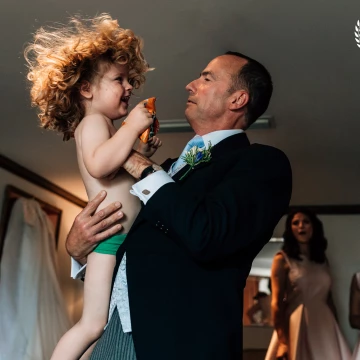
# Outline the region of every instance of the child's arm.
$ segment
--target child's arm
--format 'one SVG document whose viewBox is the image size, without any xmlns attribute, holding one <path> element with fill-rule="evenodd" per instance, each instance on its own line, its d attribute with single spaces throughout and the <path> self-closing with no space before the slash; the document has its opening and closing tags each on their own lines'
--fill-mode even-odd
<svg viewBox="0 0 360 360">
<path fill-rule="evenodd" d="M 90 175 L 96 178 L 104 178 L 120 168 L 129 155 L 137 138 L 153 121 L 150 114 L 141 102 L 140 104 L 132 110 L 127 119 L 127 125 L 121 127 L 111 138 L 110 128 L 105 118 L 100 115 L 95 114 L 84 118 L 80 136 L 81 146 L 84 164 Z"/>
</svg>

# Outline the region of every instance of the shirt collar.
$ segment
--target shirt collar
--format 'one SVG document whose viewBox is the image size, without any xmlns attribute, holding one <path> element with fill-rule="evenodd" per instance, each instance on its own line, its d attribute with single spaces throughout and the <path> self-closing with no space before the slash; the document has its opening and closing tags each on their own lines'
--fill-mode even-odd
<svg viewBox="0 0 360 360">
<path fill-rule="evenodd" d="M 202 138 L 204 142 L 206 148 L 208 148 L 209 144 L 209 142 L 211 142 L 211 146 L 214 146 L 223 140 L 230 136 L 237 134 L 239 134 L 245 132 L 241 129 L 233 129 L 231 130 L 222 130 L 216 131 L 203 135 Z"/>
</svg>

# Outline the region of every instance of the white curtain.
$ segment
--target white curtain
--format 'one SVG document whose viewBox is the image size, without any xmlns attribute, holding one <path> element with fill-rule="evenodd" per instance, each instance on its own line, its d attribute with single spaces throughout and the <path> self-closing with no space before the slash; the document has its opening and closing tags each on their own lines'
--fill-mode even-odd
<svg viewBox="0 0 360 360">
<path fill-rule="evenodd" d="M 52 226 L 48 218 L 36 201 L 20 198 L 14 204 L 6 234 L 0 270 L 0 360 L 49 360 L 56 344 L 64 332 L 69 329 L 70 323 L 56 274 L 55 265 L 55 242 Z"/>
</svg>

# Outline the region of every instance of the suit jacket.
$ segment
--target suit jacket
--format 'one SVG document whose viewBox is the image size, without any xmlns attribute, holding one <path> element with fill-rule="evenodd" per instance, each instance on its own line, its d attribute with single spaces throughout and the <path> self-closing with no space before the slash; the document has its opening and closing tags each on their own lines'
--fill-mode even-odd
<svg viewBox="0 0 360 360">
<path fill-rule="evenodd" d="M 279 150 L 272 147 L 256 144 L 250 145 L 246 135 L 242 133 L 228 137 L 213 147 L 211 160 L 195 167 L 182 181 L 178 179 L 186 172 L 187 166 L 174 176 L 175 183 L 166 184 L 157 191 L 142 209 L 117 255 L 117 267 L 126 250 L 129 298 L 134 344 L 138 360 L 238 360 L 242 358 L 242 335 L 243 289 L 254 258 L 271 237 L 274 228 L 287 209 L 291 195 L 291 169 L 287 157 Z M 164 167 L 168 168 L 172 161 L 166 161 Z"/>
</svg>

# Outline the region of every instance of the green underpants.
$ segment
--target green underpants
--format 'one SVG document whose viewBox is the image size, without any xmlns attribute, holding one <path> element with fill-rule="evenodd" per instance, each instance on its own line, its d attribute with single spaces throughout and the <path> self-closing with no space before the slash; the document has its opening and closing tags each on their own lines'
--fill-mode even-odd
<svg viewBox="0 0 360 360">
<path fill-rule="evenodd" d="M 98 245 L 93 251 L 97 253 L 105 254 L 116 255 L 117 251 L 120 246 L 124 241 L 127 235 L 128 234 L 116 234 L 112 236 L 99 243 Z"/>
</svg>

